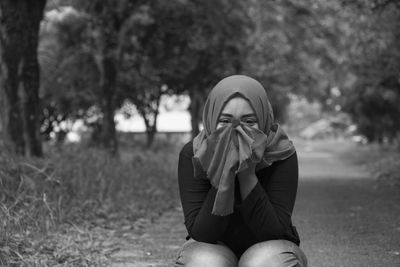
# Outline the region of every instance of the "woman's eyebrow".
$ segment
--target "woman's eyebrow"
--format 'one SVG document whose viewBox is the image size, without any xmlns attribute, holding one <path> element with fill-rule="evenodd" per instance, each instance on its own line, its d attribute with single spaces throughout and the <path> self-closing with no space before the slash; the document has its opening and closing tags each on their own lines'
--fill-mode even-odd
<svg viewBox="0 0 400 267">
<path fill-rule="evenodd" d="M 253 113 L 249 113 L 251 114 L 247 114 L 240 116 L 243 118 L 251 117 L 255 117 L 255 114 Z"/>
<path fill-rule="evenodd" d="M 227 113 L 221 113 L 221 116 L 229 117 L 233 117 L 231 114 Z"/>
<path fill-rule="evenodd" d="M 254 113 L 248 113 L 250 114 L 245 114 L 241 116 L 241 118 L 256 117 Z M 233 116 L 232 114 L 226 113 L 221 113 L 221 116 L 232 118 Z"/>
</svg>

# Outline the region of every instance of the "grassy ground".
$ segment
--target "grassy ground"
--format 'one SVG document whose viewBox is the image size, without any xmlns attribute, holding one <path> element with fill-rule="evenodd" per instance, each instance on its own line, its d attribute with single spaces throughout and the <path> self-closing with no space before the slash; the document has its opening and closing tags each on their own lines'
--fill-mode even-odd
<svg viewBox="0 0 400 267">
<path fill-rule="evenodd" d="M 61 150 L 47 148 L 46 159 L 12 158 L 8 155 L 0 154 L 0 266 L 122 266 L 126 263 L 134 263 L 129 266 L 161 266 L 170 260 L 183 240 L 185 233 L 178 197 L 176 175 L 178 152 L 184 140 L 161 140 L 150 150 L 144 149 L 142 140 L 131 142 L 125 138 L 121 143 L 121 152 L 119 158 L 111 158 L 104 151 L 68 145 Z M 399 263 L 400 211 L 398 207 L 398 154 L 396 150 L 372 145 L 362 146 L 347 142 L 326 141 L 309 142 L 294 140 L 300 156 L 300 181 L 298 199 L 295 209 L 294 220 L 302 238 L 302 246 L 310 260 L 310 266 L 397 266 L 390 264 Z M 164 213 L 163 219 L 157 219 Z"/>
<path fill-rule="evenodd" d="M 140 218 L 152 220 L 165 211 L 177 206 L 178 196 L 175 180 L 178 152 L 181 142 L 177 140 L 162 140 L 157 142 L 151 150 L 145 149 L 141 140 L 132 143 L 122 139 L 120 156 L 116 158 L 111 157 L 104 151 L 98 149 L 69 145 L 60 150 L 53 147 L 46 147 L 46 157 L 42 159 L 30 159 L 0 154 L 0 266 L 64 266 L 107 265 L 107 255 L 113 252 L 112 244 L 107 243 L 113 232 L 109 230 L 128 226 L 135 229 L 134 223 Z"/>
</svg>

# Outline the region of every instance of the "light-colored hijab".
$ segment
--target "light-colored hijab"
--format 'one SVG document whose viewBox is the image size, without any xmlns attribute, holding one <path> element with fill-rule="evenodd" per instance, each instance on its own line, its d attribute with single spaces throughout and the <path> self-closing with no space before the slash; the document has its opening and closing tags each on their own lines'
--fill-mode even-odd
<svg viewBox="0 0 400 267">
<path fill-rule="evenodd" d="M 290 157 L 295 151 L 294 146 L 280 126 L 274 122 L 273 111 L 264 87 L 255 79 L 242 75 L 234 75 L 223 79 L 211 90 L 204 107 L 202 120 L 204 129 L 194 138 L 193 143 L 194 156 L 193 157 L 194 175 L 197 176 L 204 171 L 212 186 L 217 189 L 212 214 L 224 216 L 233 212 L 235 178 L 237 173 L 247 168 L 250 162 L 257 163 L 256 171 L 269 166 L 274 162 Z M 260 130 L 252 128 L 234 119 L 228 126 L 216 129 L 219 117 L 226 103 L 235 96 L 240 96 L 247 100 L 255 113 Z"/>
</svg>

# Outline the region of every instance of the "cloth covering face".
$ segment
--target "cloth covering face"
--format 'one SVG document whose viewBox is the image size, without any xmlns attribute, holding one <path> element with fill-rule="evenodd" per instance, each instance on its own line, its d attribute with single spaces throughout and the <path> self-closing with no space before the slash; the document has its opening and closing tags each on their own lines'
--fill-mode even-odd
<svg viewBox="0 0 400 267">
<path fill-rule="evenodd" d="M 224 216 L 233 212 L 235 178 L 237 173 L 249 167 L 250 162 L 256 163 L 256 170 L 270 166 L 273 162 L 290 157 L 296 150 L 279 124 L 273 123 L 273 111 L 266 92 L 262 85 L 252 78 L 242 75 L 234 75 L 221 80 L 211 91 L 206 101 L 203 112 L 203 121 L 204 129 L 193 139 L 193 157 L 194 175 L 199 177 L 201 172 L 206 172 L 206 177 L 217 191 L 213 207 L 212 214 Z M 231 123 L 224 127 L 216 128 L 220 114 L 228 101 L 235 96 L 240 96 L 247 100 L 255 112 L 260 130 L 251 127 L 233 118 Z"/>
</svg>

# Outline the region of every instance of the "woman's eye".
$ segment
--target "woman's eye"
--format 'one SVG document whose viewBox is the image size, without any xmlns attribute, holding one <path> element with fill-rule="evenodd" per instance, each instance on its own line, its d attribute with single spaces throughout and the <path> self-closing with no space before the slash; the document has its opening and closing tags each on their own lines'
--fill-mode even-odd
<svg viewBox="0 0 400 267">
<path fill-rule="evenodd" d="M 227 119 L 221 119 L 220 118 L 219 123 L 228 123 L 231 122 Z"/>
<path fill-rule="evenodd" d="M 256 120 L 252 120 L 251 119 L 243 121 L 247 124 L 253 124 L 257 123 Z"/>
</svg>

